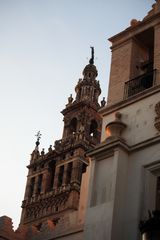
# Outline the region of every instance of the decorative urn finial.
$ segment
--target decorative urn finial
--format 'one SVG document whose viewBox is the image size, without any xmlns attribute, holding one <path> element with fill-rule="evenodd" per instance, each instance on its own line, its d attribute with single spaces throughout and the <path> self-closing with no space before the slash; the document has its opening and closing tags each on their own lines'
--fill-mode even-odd
<svg viewBox="0 0 160 240">
<path fill-rule="evenodd" d="M 125 128 L 126 128 L 126 124 L 122 122 L 121 118 L 122 116 L 120 112 L 116 112 L 115 115 L 115 120 L 110 122 L 106 125 L 106 135 L 107 139 L 117 138 L 121 138 L 122 139 L 121 135 Z"/>
</svg>

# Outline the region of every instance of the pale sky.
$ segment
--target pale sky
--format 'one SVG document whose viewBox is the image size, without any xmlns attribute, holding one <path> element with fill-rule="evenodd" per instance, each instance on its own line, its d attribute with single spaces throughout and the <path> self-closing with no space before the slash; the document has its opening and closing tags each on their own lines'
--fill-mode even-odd
<svg viewBox="0 0 160 240">
<path fill-rule="evenodd" d="M 34 148 L 36 139 L 35 134 L 39 129 L 42 134 L 40 149 L 44 147 L 47 150 L 50 144 L 54 144 L 55 139 L 61 139 L 63 127 L 63 117 L 60 112 L 64 109 L 68 97 L 72 92 L 75 97 L 74 88 L 78 80 L 82 76 L 82 72 L 90 57 L 90 46 L 95 46 L 95 61 L 99 74 L 97 80 L 100 80 L 102 91 L 100 98 L 107 95 L 107 89 L 110 67 L 110 44 L 106 39 L 123 30 L 129 26 L 131 19 L 135 18 L 141 20 L 151 8 L 155 0 L 118 0 L 114 1 L 104 0 L 0 0 L 0 149 L 0 189 L 1 193 L 0 198 L 0 215 L 9 215 L 12 219 L 16 228 L 19 222 L 23 197 L 26 183 L 27 169 L 30 159 L 30 155 Z"/>
</svg>

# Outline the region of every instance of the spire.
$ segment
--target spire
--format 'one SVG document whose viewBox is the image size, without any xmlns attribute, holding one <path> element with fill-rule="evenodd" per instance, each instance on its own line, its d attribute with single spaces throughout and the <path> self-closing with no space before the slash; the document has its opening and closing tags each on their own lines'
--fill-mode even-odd
<svg viewBox="0 0 160 240">
<path fill-rule="evenodd" d="M 89 61 L 89 64 L 85 66 L 84 70 L 83 71 L 84 78 L 89 78 L 93 80 L 94 79 L 98 76 L 98 72 L 95 65 L 94 64 L 94 47 L 90 47 L 91 49 L 91 57 Z"/>
<path fill-rule="evenodd" d="M 90 47 L 91 49 L 91 57 L 89 61 L 89 64 L 92 64 L 93 66 L 94 62 L 94 47 Z"/>
</svg>

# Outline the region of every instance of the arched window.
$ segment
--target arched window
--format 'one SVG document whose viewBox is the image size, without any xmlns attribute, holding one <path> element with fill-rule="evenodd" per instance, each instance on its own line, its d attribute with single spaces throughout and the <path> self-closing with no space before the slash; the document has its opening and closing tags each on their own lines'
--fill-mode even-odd
<svg viewBox="0 0 160 240">
<path fill-rule="evenodd" d="M 49 163 L 49 184 L 47 190 L 49 191 L 53 189 L 54 180 L 55 174 L 55 162 L 53 161 Z"/>
<path fill-rule="evenodd" d="M 37 194 L 40 194 L 42 189 L 42 181 L 43 175 L 41 173 L 38 177 L 38 181 Z"/>
<path fill-rule="evenodd" d="M 98 125 L 96 121 L 94 120 L 92 120 L 90 126 L 90 133 L 89 131 L 90 136 L 95 137 L 97 137 L 97 131 L 98 133 L 97 128 L 98 130 Z"/>
<path fill-rule="evenodd" d="M 29 192 L 29 197 L 32 197 L 34 191 L 35 183 L 35 177 L 32 177 L 30 181 Z"/>
<path fill-rule="evenodd" d="M 77 129 L 77 119 L 75 118 L 74 117 L 71 121 L 69 126 L 70 130 L 70 134 L 72 134 L 76 133 Z"/>
</svg>

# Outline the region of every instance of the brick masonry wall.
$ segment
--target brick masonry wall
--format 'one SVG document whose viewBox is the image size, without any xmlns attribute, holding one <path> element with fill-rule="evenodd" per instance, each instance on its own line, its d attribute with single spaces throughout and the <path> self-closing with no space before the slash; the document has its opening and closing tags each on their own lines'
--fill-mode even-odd
<svg viewBox="0 0 160 240">
<path fill-rule="evenodd" d="M 15 231 L 13 230 L 12 219 L 6 216 L 4 216 L 0 217 L 0 240 L 50 240 L 54 239 L 77 240 L 81 240 L 83 239 L 82 234 L 83 236 L 83 226 L 81 225 L 77 225 L 75 221 L 76 216 L 68 214 L 70 215 L 66 216 L 59 221 L 57 225 L 56 225 L 51 221 L 49 220 L 42 224 L 41 230 L 37 230 L 37 228 L 33 226 L 20 225 L 20 227 Z"/>
<path fill-rule="evenodd" d="M 132 41 L 130 40 L 117 47 L 113 48 L 112 57 L 111 69 L 110 76 L 110 80 L 108 96 L 108 105 L 113 104 L 122 100 L 123 100 L 124 90 L 124 83 L 130 79 L 130 69 L 132 50 Z"/>
<path fill-rule="evenodd" d="M 11 240 L 17 240 L 16 235 L 15 237 L 15 232 L 14 232 L 11 218 L 10 218 L 6 216 L 2 216 L 0 219 L 0 239 Z"/>
<path fill-rule="evenodd" d="M 154 48 L 154 69 L 156 69 L 157 70 L 156 75 L 156 80 L 157 84 L 160 84 L 160 40 L 159 42 L 160 36 L 160 24 L 158 25 L 156 25 L 155 28 L 155 41 L 154 45 L 155 43 Z"/>
</svg>

